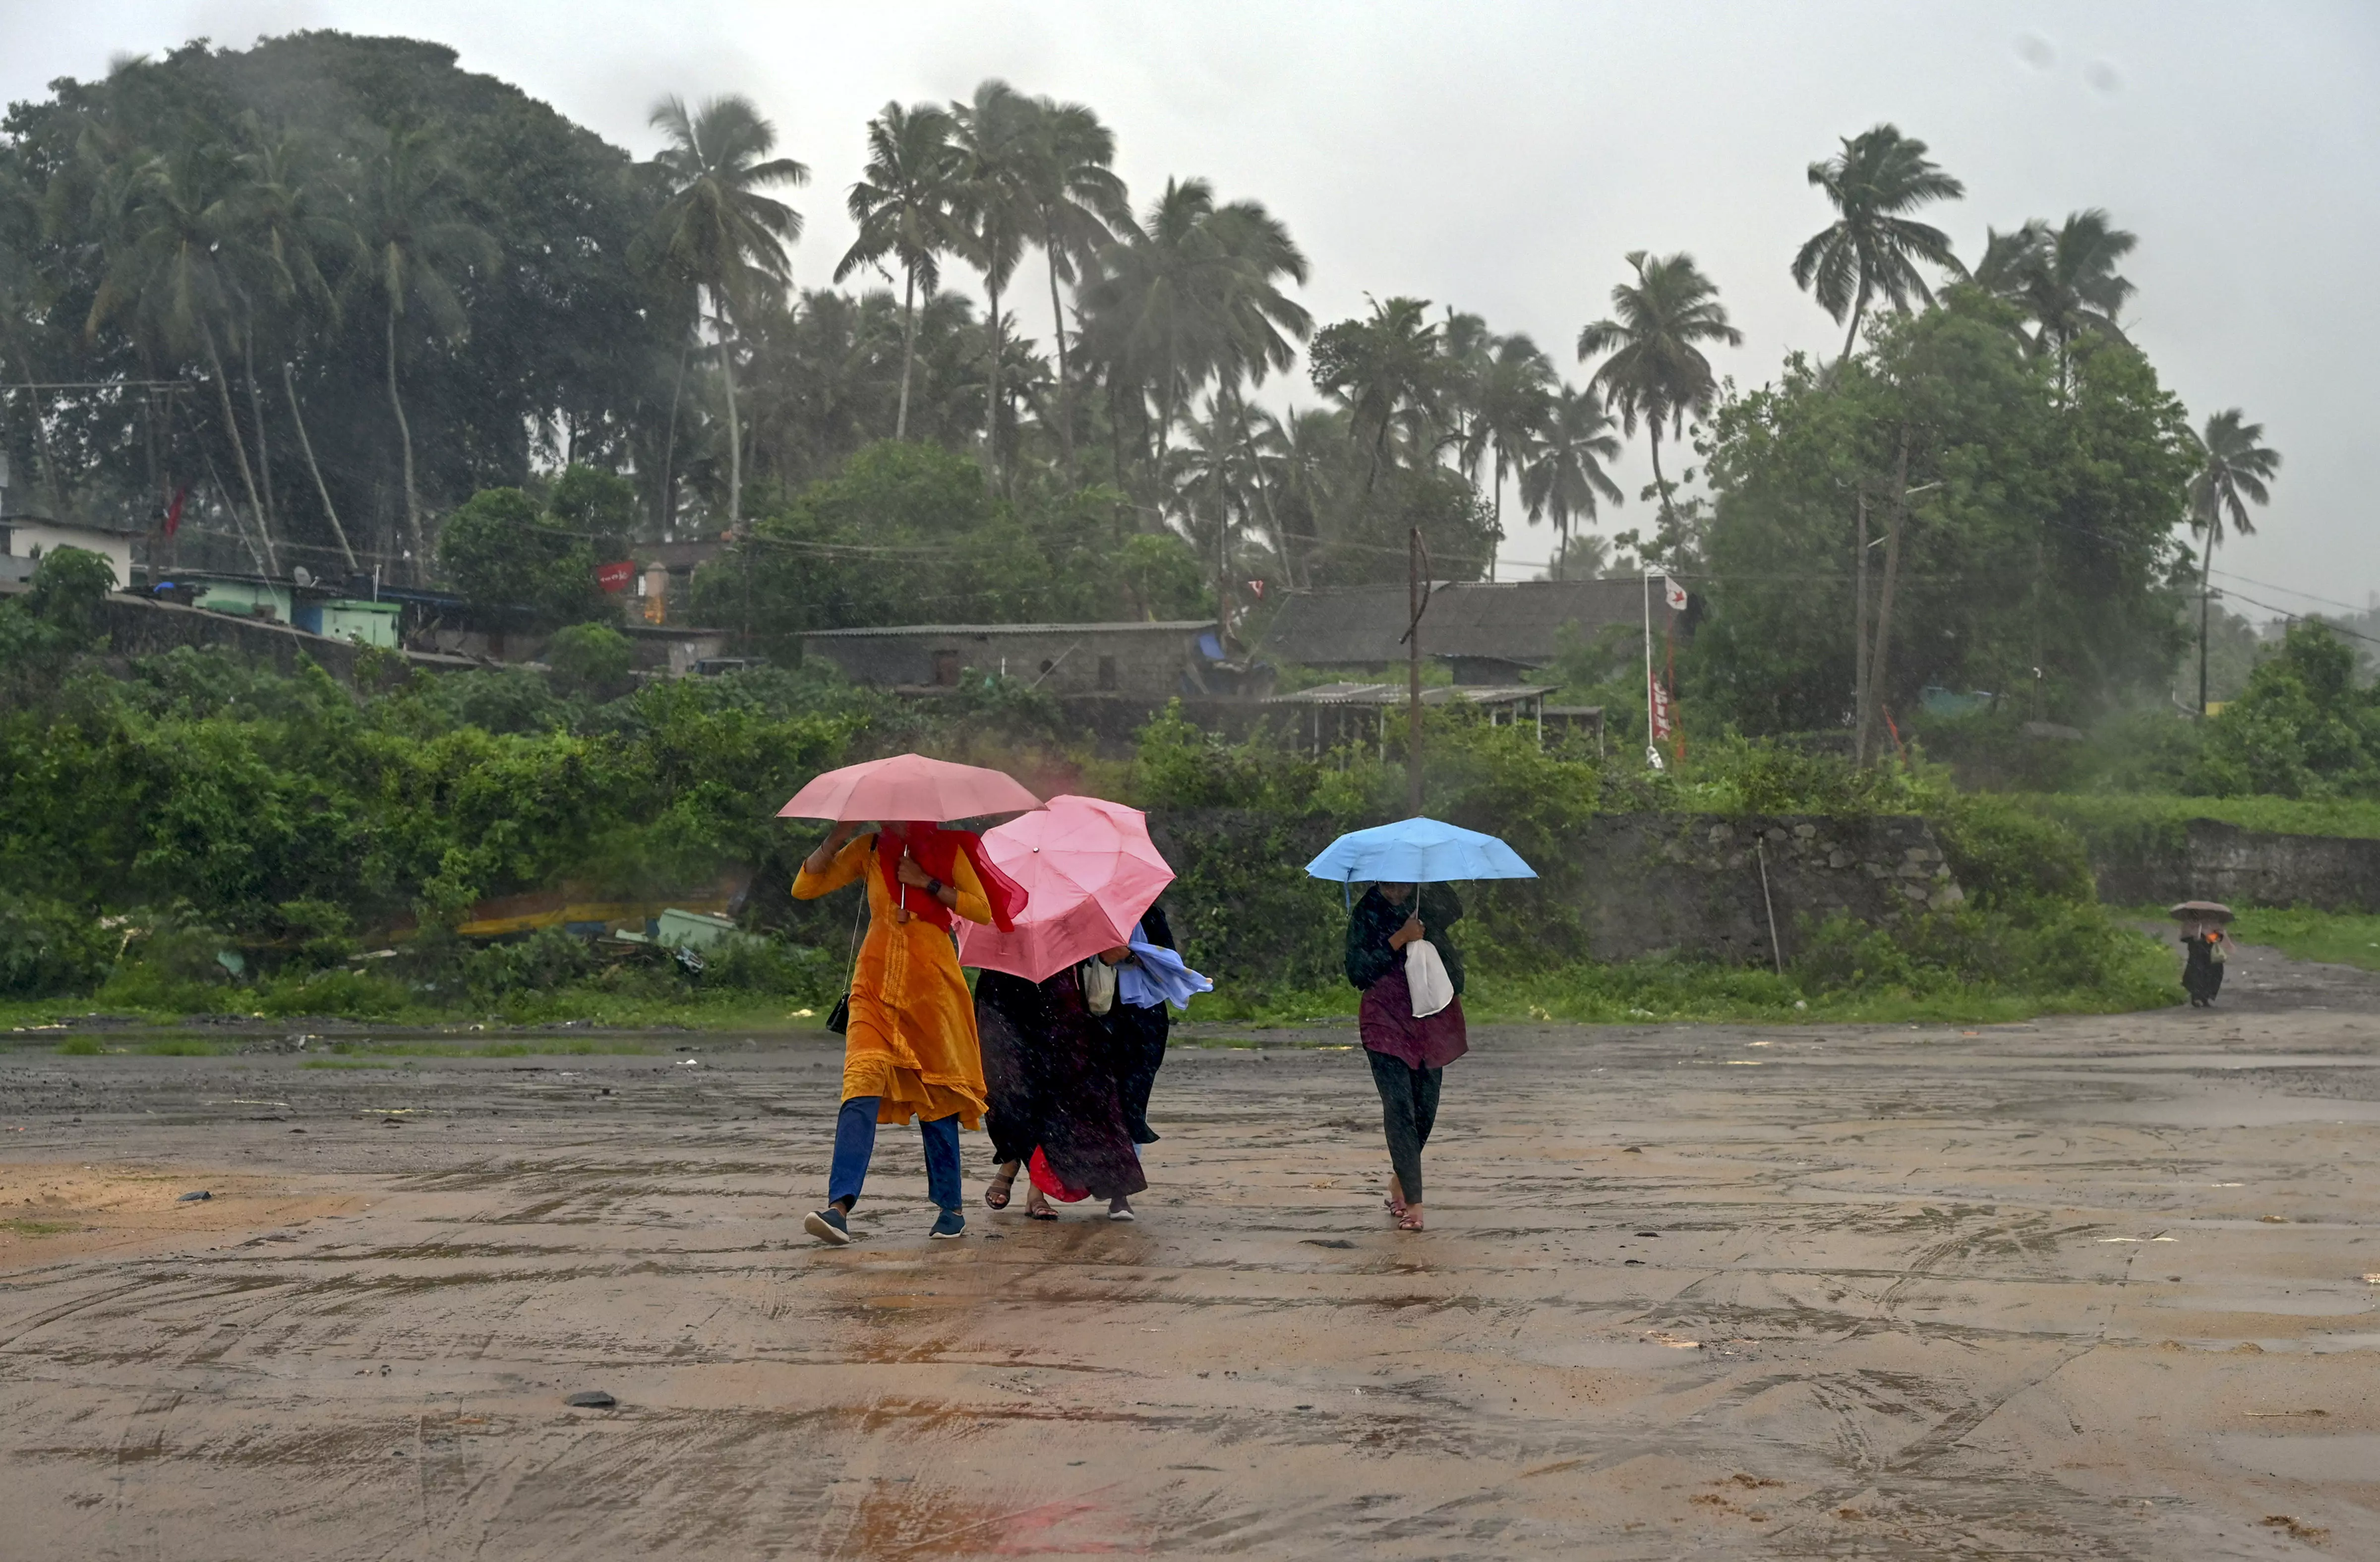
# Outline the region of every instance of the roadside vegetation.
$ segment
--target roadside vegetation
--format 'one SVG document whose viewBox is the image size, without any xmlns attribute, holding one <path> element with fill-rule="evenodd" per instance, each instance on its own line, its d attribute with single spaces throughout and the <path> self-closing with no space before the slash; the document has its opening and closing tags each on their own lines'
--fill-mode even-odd
<svg viewBox="0 0 2380 1562">
<path fill-rule="evenodd" d="M 0 418 L 0 453 L 52 512 L 177 527 L 176 564 L 433 588 L 542 640 L 544 665 L 429 677 L 366 654 L 352 686 L 206 653 L 112 656 L 100 628 L 105 563 L 59 549 L 0 617 L 0 1018 L 337 1015 L 397 1024 L 807 1024 L 842 984 L 848 913 L 787 900 L 806 835 L 772 810 L 820 768 L 917 748 L 1206 822 L 1178 852 L 1174 925 L 1222 990 L 1201 1012 L 1273 1019 L 1346 1011 L 1334 897 L 1298 871 L 1317 837 L 1402 812 L 1400 746 L 1313 755 L 1265 734 L 1226 743 L 1163 713 L 1128 760 L 1098 756 L 1042 694 L 986 666 L 930 707 L 854 688 L 798 659 L 800 631 L 907 621 L 1208 617 L 1249 649 L 1287 592 L 1404 579 L 1408 531 L 1426 538 L 1437 580 L 1490 579 L 1525 545 L 1550 580 L 1661 569 L 1692 591 L 1695 628 L 1661 659 L 1691 743 L 1645 766 L 1644 650 L 1625 632 L 1572 642 L 1540 677 L 1609 716 L 1607 742 L 1549 750 L 1450 710 L 1431 717 L 1427 804 L 1547 863 L 1598 812 L 1924 814 L 1969 898 L 1881 927 L 1794 922 L 1785 971 L 1596 958 L 1570 878 L 1479 887 L 1464 931 L 1483 1017 L 1981 1019 L 2174 1001 L 2172 974 L 2095 901 L 2085 844 L 2206 816 L 2355 834 L 2380 820 L 2380 704 L 2342 639 L 2305 624 L 2271 648 L 2206 602 L 2221 542 L 2250 530 L 2281 459 L 2239 409 L 2187 410 L 2124 326 L 2135 237 L 2102 209 L 2019 220 L 1963 259 L 1923 215 L 1965 192 L 1914 136 L 1877 124 L 1808 166 L 1815 234 L 1776 258 L 1843 331 L 1841 350 L 1741 384 L 1709 356 L 1742 343 L 1718 278 L 1655 236 L 1605 265 L 1556 351 L 1446 301 L 1383 296 L 1354 318 L 1319 323 L 1298 300 L 1313 267 L 1281 213 L 1186 171 L 1135 196 L 1099 113 L 989 79 L 958 102 L 896 104 L 850 131 L 867 164 L 844 200 L 860 234 L 823 289 L 791 283 L 808 165 L 743 98 L 655 103 L 661 153 L 642 163 L 435 43 L 314 31 L 229 50 L 197 43 L 11 107 L 0 129 L 0 383 L 56 387 L 34 415 Z M 747 884 L 736 941 L 693 963 L 547 931 L 490 942 L 456 932 L 487 898 L 572 887 L 594 898 L 667 899 L 729 873 Z M 713 678 L 643 679 L 595 572 L 696 538 L 721 543 L 667 612 L 728 631 L 757 665 Z M 2196 650 L 2220 715 L 2176 714 Z M 1640 437 L 1655 480 L 1631 494 L 1609 469 Z M 1049 339 L 1021 334 L 1021 287 L 1048 293 Z M 1254 394 L 1302 373 L 1304 406 Z"/>
</svg>

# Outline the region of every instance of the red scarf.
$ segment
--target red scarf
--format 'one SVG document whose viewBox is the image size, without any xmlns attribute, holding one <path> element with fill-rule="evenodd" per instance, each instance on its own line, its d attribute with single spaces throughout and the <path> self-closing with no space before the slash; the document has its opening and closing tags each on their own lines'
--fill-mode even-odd
<svg viewBox="0 0 2380 1562">
<path fill-rule="evenodd" d="M 973 832 L 945 828 L 933 823 L 906 822 L 905 840 L 880 829 L 876 837 L 877 860 L 888 886 L 911 913 L 948 932 L 953 928 L 953 913 L 934 897 L 921 892 L 905 897 L 896 871 L 904 854 L 914 859 L 929 876 L 952 885 L 955 860 L 963 849 L 985 895 L 996 928 L 1004 934 L 1013 930 L 1014 917 L 1026 909 L 1028 897 L 1026 889 L 992 864 L 982 851 L 979 836 Z"/>
</svg>

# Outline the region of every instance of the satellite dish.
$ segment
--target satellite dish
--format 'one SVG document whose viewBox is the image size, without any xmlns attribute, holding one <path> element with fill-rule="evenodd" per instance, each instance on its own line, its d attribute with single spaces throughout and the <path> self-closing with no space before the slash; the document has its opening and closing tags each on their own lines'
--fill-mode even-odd
<svg viewBox="0 0 2380 1562">
<path fill-rule="evenodd" d="M 316 583 L 313 576 L 304 566 L 295 566 L 292 572 L 294 583 L 300 588 L 310 588 Z"/>
</svg>

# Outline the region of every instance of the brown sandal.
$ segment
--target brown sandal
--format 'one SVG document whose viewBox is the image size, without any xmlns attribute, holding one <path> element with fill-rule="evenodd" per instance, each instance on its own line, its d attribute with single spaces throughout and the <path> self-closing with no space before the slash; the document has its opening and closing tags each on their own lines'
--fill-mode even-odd
<svg viewBox="0 0 2380 1562">
<path fill-rule="evenodd" d="M 995 1211 L 1005 1209 L 1011 1203 L 1013 1185 L 1016 1175 L 1014 1171 L 995 1175 L 987 1185 L 983 1194 L 985 1204 Z"/>
</svg>

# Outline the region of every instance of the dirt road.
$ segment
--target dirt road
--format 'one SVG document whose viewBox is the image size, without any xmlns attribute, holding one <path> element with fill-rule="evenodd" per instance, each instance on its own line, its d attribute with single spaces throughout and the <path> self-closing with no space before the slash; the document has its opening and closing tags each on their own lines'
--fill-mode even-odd
<svg viewBox="0 0 2380 1562">
<path fill-rule="evenodd" d="M 821 1039 L 700 1037 L 677 1056 L 419 1059 L 375 1068 L 310 1068 L 310 1057 L 0 1056 L 0 1554 L 12 1557 L 869 1557 L 1140 1551 L 1269 1556 L 2380 1557 L 2380 982 L 2250 953 L 2224 1008 L 1979 1030 L 1485 1028 L 1447 1080 L 1426 1235 L 1387 1228 L 1377 1106 L 1359 1055 L 1274 1031 L 1177 1047 L 1160 1082 L 1143 1222 L 1037 1225 L 975 1207 L 969 1240 L 931 1245 L 914 1134 L 887 1130 L 850 1249 L 810 1246 L 798 1219 L 821 1190 L 838 1068 Z M 985 1171 L 984 1140 L 967 1137 L 970 1198 Z M 615 1409 L 566 1408 L 594 1388 Z"/>
</svg>

